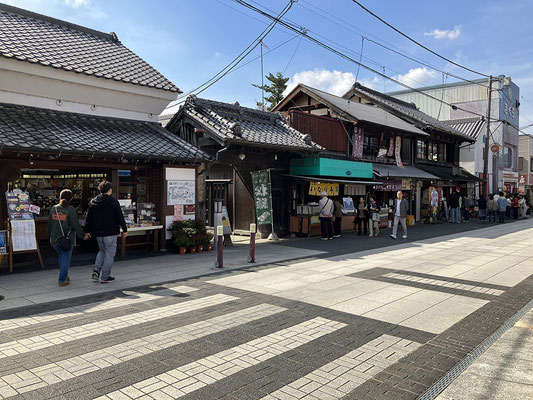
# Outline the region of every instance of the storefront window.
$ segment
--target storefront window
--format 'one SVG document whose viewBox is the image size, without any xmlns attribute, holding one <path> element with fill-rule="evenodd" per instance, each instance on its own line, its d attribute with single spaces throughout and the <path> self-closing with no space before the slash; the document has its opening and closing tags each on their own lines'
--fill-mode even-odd
<svg viewBox="0 0 533 400">
<path fill-rule="evenodd" d="M 508 146 L 504 146 L 503 155 L 503 160 L 505 169 L 506 168 L 511 168 L 512 166 L 512 149 Z"/>
<path fill-rule="evenodd" d="M 426 157 L 426 144 L 425 142 L 421 140 L 417 140 L 417 158 L 420 159 L 425 159 Z"/>
</svg>

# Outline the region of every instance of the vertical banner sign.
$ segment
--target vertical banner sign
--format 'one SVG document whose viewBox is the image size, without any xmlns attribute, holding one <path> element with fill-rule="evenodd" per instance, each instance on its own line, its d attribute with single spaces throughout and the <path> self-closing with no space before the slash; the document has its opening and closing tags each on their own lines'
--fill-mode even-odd
<svg viewBox="0 0 533 400">
<path fill-rule="evenodd" d="M 352 142 L 353 142 L 352 157 L 357 158 L 361 158 L 363 155 L 364 132 L 363 128 L 354 127 L 353 137 Z"/>
<path fill-rule="evenodd" d="M 255 206 L 256 211 L 257 223 L 260 225 L 265 225 L 272 224 L 272 208 L 270 190 L 271 192 L 269 173 L 266 169 L 261 171 L 255 171 L 251 172 Z"/>
<path fill-rule="evenodd" d="M 397 166 L 402 168 L 404 167 L 401 160 L 401 154 L 400 156 L 401 148 L 401 137 L 396 135 L 395 157 Z"/>
<path fill-rule="evenodd" d="M 391 135 L 390 139 L 389 148 L 387 154 L 388 157 L 392 157 L 394 153 L 394 139 Z"/>
</svg>

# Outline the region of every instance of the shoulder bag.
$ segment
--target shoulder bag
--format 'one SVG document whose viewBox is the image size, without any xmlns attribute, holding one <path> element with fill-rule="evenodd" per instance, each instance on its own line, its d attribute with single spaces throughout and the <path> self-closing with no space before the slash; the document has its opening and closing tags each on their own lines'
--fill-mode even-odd
<svg viewBox="0 0 533 400">
<path fill-rule="evenodd" d="M 59 214 L 56 206 L 55 205 L 55 209 L 59 224 L 61 229 L 62 235 L 57 242 L 57 243 L 60 247 L 62 251 L 70 251 L 72 247 L 72 243 L 68 236 L 65 235 L 64 230 L 62 226 Z"/>
</svg>

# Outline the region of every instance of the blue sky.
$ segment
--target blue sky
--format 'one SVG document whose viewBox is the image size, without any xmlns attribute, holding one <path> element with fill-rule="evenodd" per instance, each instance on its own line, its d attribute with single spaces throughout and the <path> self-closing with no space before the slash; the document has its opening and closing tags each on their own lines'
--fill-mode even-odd
<svg viewBox="0 0 533 400">
<path fill-rule="evenodd" d="M 106 32 L 115 31 L 122 42 L 154 66 L 185 92 L 207 81 L 251 43 L 265 28 L 269 21 L 230 0 L 106 0 L 2 0 L 7 3 Z M 488 0 L 437 1 L 407 0 L 368 1 L 363 0 L 363 4 L 407 34 L 444 56 L 478 71 L 495 75 L 510 75 L 521 91 L 521 127 L 533 123 L 533 26 L 530 21 L 533 11 L 533 0 L 507 2 Z M 361 49 L 361 35 L 384 42 L 441 70 L 469 79 L 477 79 L 481 77 L 458 68 L 432 55 L 394 32 L 366 13 L 350 0 L 298 0 L 286 15 L 286 19 L 308 29 L 310 34 L 341 49 L 357 60 Z M 351 86 L 357 73 L 356 65 L 328 52 L 282 28 L 275 28 L 264 41 L 272 51 L 264 56 L 265 73 L 283 71 L 293 85 L 299 81 L 340 95 Z M 365 39 L 362 62 L 414 87 L 442 83 L 444 74 L 390 52 Z M 231 73 L 199 96 L 253 107 L 262 94 L 250 84 L 260 82 L 260 65 L 258 59 Z M 361 68 L 358 77 L 360 82 L 381 91 L 400 89 L 393 83 L 379 78 Z M 278 12 L 286 5 L 288 0 L 255 0 L 256 4 Z M 257 47 L 242 64 L 260 55 Z M 455 78 L 447 77 L 446 82 L 454 82 Z M 525 131 L 533 133 L 533 126 Z"/>
</svg>

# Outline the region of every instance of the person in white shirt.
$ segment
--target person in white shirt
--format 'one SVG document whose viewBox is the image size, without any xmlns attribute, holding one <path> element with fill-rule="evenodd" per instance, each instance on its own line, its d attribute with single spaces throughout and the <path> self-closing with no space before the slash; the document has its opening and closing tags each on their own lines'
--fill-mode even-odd
<svg viewBox="0 0 533 400">
<path fill-rule="evenodd" d="M 398 238 L 396 237 L 397 232 L 398 224 L 400 221 L 402 226 L 403 234 L 402 238 L 405 239 L 407 238 L 407 228 L 406 221 L 408 210 L 408 202 L 403 198 L 403 194 L 400 190 L 397 193 L 397 198 L 394 203 L 394 215 L 393 232 L 390 236 L 394 239 Z"/>
<path fill-rule="evenodd" d="M 320 214 L 319 218 L 321 223 L 322 240 L 333 240 L 333 232 L 332 219 L 334 211 L 334 202 L 328 198 L 326 192 L 321 192 L 321 198 L 319 201 Z"/>
</svg>

